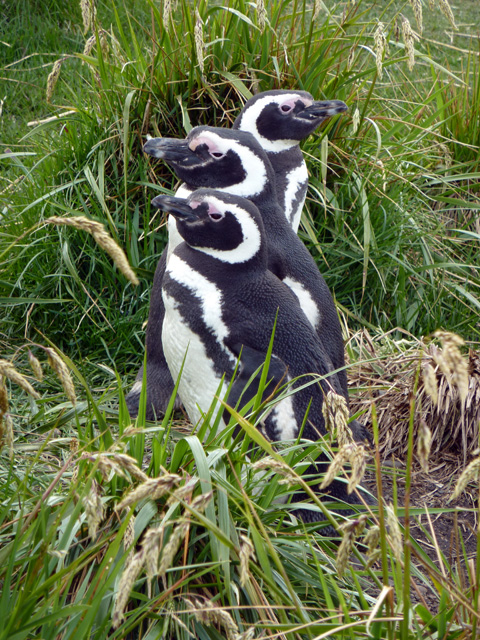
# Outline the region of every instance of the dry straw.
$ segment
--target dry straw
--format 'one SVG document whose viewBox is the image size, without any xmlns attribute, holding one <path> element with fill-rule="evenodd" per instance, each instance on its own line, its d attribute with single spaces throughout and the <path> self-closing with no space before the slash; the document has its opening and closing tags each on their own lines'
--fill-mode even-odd
<svg viewBox="0 0 480 640">
<path fill-rule="evenodd" d="M 0 375 L 8 379 L 19 386 L 32 397 L 38 399 L 41 397 L 35 390 L 25 377 L 8 361 L 0 358 Z"/>
<path fill-rule="evenodd" d="M 5 444 L 7 448 L 9 455 L 10 460 L 12 461 L 14 456 L 14 440 L 13 421 L 10 414 L 5 414 L 3 419 L 4 421 L 5 428 L 4 436 Z"/>
<path fill-rule="evenodd" d="M 67 397 L 74 406 L 77 401 L 76 397 L 74 385 L 68 369 L 64 362 L 54 349 L 47 347 L 45 350 L 48 356 L 48 363 L 58 377 L 61 383 Z"/>
<path fill-rule="evenodd" d="M 78 230 L 83 230 L 90 234 L 101 248 L 109 254 L 117 267 L 132 284 L 138 285 L 139 281 L 130 266 L 124 252 L 105 230 L 104 225 L 98 222 L 82 216 L 78 216 L 71 218 L 54 216 L 45 220 L 46 223 L 66 226 L 70 226 Z"/>
<path fill-rule="evenodd" d="M 434 333 L 434 336 L 438 338 L 442 344 L 442 351 L 436 354 L 435 360 L 443 373 L 447 378 L 451 377 L 458 390 L 462 404 L 464 404 L 468 394 L 469 388 L 469 383 L 468 364 L 461 354 L 460 347 L 464 345 L 463 339 L 459 336 L 453 333 L 439 330 Z"/>
</svg>

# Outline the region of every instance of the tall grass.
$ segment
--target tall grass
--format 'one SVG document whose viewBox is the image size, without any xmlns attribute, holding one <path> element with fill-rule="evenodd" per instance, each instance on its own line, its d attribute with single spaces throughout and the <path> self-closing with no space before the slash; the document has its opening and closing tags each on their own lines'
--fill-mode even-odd
<svg viewBox="0 0 480 640">
<path fill-rule="evenodd" d="M 273 452 L 249 421 L 235 416 L 243 428 L 217 435 L 208 418 L 193 432 L 169 413 L 161 424 L 130 423 L 121 388 L 141 362 L 150 283 L 166 238 L 162 223 L 149 208 L 152 196 L 175 186 L 169 170 L 144 158 L 141 149 L 146 135 L 182 136 L 195 124 L 230 125 L 251 91 L 300 86 L 319 98 L 344 99 L 350 114 L 330 122 L 305 144 L 311 179 L 302 233 L 351 325 L 402 329 L 421 336 L 443 325 L 478 341 L 480 301 L 478 263 L 478 53 L 474 47 L 453 69 L 422 41 L 415 43 L 416 65 L 411 76 L 394 21 L 411 10 L 403 3 L 392 2 L 372 8 L 361 0 L 330 9 L 299 0 L 266 3 L 266 21 L 255 5 L 239 0 L 221 4 L 178 2 L 169 16 L 164 2 L 102 2 L 92 27 L 84 34 L 79 5 L 43 1 L 37 14 L 26 1 L 0 9 L 12 31 L 42 36 L 58 10 L 63 36 L 30 50 L 9 52 L 2 73 L 16 93 L 2 107 L 17 118 L 15 126 L 2 119 L 0 234 L 0 338 L 3 353 L 30 381 L 25 344 L 42 361 L 46 347 L 55 348 L 73 376 L 78 402 L 66 401 L 60 382 L 52 370 L 36 386 L 43 397 L 27 397 L 13 382 L 0 396 L 2 427 L 0 521 L 0 638 L 255 638 L 438 638 L 475 637 L 478 617 L 478 563 L 469 561 L 459 526 L 455 530 L 457 551 L 466 569 L 458 570 L 438 551 L 437 566 L 412 538 L 408 525 L 399 543 L 397 520 L 381 502 L 368 527 L 379 534 L 380 564 L 368 568 L 358 547 L 346 547 L 363 521 L 361 517 L 346 525 L 342 545 L 295 519 L 292 506 L 276 501 L 304 484 L 301 476 L 318 447 L 292 441 Z M 53 216 L 84 216 L 101 223 L 126 254 L 141 283 L 135 288 L 87 233 L 42 222 Z M 115 509 L 130 491 L 146 485 L 151 490 L 124 509 Z M 62 60 L 59 76 L 46 104 L 47 78 L 56 60 Z M 381 54 L 374 41 L 380 19 L 391 47 Z M 253 463 L 271 455 L 283 471 L 260 471 Z M 32 54 L 42 54 L 40 67 L 16 76 Z M 154 571 L 146 555 L 155 539 L 161 555 Z M 353 556 L 343 574 L 339 576 L 338 548 Z M 410 508 L 393 505 L 400 520 L 421 512 Z M 408 450 L 411 461 L 414 447 L 413 399 Z M 289 468 L 298 473 L 292 486 L 282 483 Z M 376 477 L 381 498 L 380 456 L 375 454 Z M 149 482 L 170 485 L 161 496 Z M 425 592 L 438 600 L 437 610 L 423 599 Z M 378 451 L 378 430 L 374 409 L 372 419 Z M 26 130 L 21 118 L 38 122 Z M 424 21 L 434 19 L 425 6 Z"/>
</svg>

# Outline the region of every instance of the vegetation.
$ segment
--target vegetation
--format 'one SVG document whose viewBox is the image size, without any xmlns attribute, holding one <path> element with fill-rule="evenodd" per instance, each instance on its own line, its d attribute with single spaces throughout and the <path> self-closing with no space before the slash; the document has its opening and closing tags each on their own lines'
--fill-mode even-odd
<svg viewBox="0 0 480 640">
<path fill-rule="evenodd" d="M 254 428 L 263 406 L 247 419 L 233 412 L 232 427 L 220 433 L 209 416 L 194 430 L 169 412 L 160 425 L 130 420 L 123 397 L 141 362 L 150 285 L 166 238 L 163 224 L 149 204 L 153 196 L 175 186 L 169 169 L 142 156 L 145 135 L 183 136 L 195 124 L 229 125 L 253 90 L 299 87 L 318 97 L 344 99 L 350 112 L 329 122 L 305 144 L 311 178 L 302 234 L 336 296 L 345 328 L 388 334 L 381 357 L 351 339 L 347 349 L 352 362 L 383 374 L 405 335 L 419 339 L 441 328 L 458 333 L 473 347 L 480 337 L 479 210 L 480 87 L 477 2 L 466 1 L 450 16 L 445 2 L 347 2 L 334 4 L 301 0 L 248 3 L 241 0 L 220 3 L 117 0 L 89 1 L 20 0 L 0 3 L 0 196 L 0 338 L 3 354 L 0 364 L 0 609 L 1 639 L 202 638 L 476 638 L 479 614 L 480 563 L 469 558 L 460 527 L 455 528 L 455 547 L 462 569 L 443 555 L 431 530 L 425 532 L 436 550 L 436 564 L 411 537 L 409 517 L 422 512 L 409 506 L 413 455 L 426 464 L 417 446 L 429 437 L 420 427 L 437 408 L 476 406 L 458 339 L 443 335 L 443 350 L 416 341 L 405 392 L 402 450 L 406 451 L 405 504 L 396 503 L 400 471 L 380 469 L 381 426 L 370 408 L 376 451 L 372 474 L 382 497 L 382 475 L 389 474 L 395 487 L 392 510 L 379 503 L 366 524 L 364 516 L 338 518 L 342 543 L 296 519 L 293 506 L 276 500 L 298 488 L 309 492 L 303 473 L 321 445 L 290 441 L 275 451 Z M 435 431 L 437 451 L 447 441 L 467 456 L 478 436 L 478 417 L 474 410 L 464 432 Z M 437 392 L 453 379 L 448 402 L 440 404 L 420 369 L 434 363 Z M 473 460 L 461 482 L 478 481 L 478 461 Z M 369 536 L 354 544 L 364 525 Z M 313 510 L 326 507 L 311 495 Z M 125 255 L 140 283 L 125 268 Z M 339 450 L 323 445 L 333 458 Z"/>
</svg>

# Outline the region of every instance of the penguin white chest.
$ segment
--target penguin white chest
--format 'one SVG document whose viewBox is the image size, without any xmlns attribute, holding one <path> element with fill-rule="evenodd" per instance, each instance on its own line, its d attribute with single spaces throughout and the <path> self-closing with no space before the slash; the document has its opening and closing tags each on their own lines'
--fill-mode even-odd
<svg viewBox="0 0 480 640">
<path fill-rule="evenodd" d="M 303 161 L 301 164 L 290 171 L 286 176 L 286 180 L 285 201 L 284 205 L 285 209 L 285 214 L 296 233 L 298 231 L 308 183 L 308 171 L 305 163 Z"/>
</svg>

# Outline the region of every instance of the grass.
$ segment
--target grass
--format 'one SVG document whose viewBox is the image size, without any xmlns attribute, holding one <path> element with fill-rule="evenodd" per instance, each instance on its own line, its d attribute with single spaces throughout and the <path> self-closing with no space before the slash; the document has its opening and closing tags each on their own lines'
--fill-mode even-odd
<svg viewBox="0 0 480 640">
<path fill-rule="evenodd" d="M 316 638 L 476 638 L 480 566 L 471 557 L 459 525 L 454 530 L 462 570 L 438 552 L 434 563 L 412 537 L 408 518 L 426 514 L 409 503 L 412 463 L 405 472 L 380 470 L 380 449 L 386 438 L 382 399 L 401 385 L 401 451 L 407 461 L 415 459 L 421 421 L 432 415 L 417 364 L 427 356 L 408 350 L 404 368 L 396 367 L 406 331 L 418 339 L 442 327 L 459 333 L 473 345 L 478 342 L 480 302 L 478 262 L 479 109 L 477 3 L 465 2 L 454 10 L 458 29 L 444 47 L 444 32 L 452 31 L 443 15 L 424 6 L 424 36 L 416 45 L 416 65 L 408 71 L 403 38 L 396 38 L 395 16 L 400 13 L 414 22 L 409 3 L 350 3 L 312 17 L 310 5 L 299 0 L 268 2 L 266 27 L 253 6 L 240 0 L 223 5 L 199 2 L 205 48 L 194 42 L 195 14 L 189 2 L 178 1 L 174 21 L 164 14 L 163 5 L 148 0 L 100 3 L 94 29 L 84 34 L 79 2 L 21 2 L 0 4 L 1 77 L 0 336 L 3 358 L 32 383 L 29 350 L 41 361 L 45 378 L 33 383 L 40 397 L 33 397 L 9 379 L 0 386 L 1 449 L 0 548 L 0 638 L 249 638 L 253 637 Z M 349 343 L 351 362 L 379 379 L 379 401 L 369 408 L 377 449 L 372 472 L 382 497 L 382 475 L 394 478 L 393 508 L 403 526 L 399 543 L 396 518 L 381 505 L 371 514 L 368 529 L 379 534 L 380 563 L 370 568 L 353 542 L 363 518 L 345 524 L 341 543 L 294 519 L 293 508 L 274 499 L 292 492 L 284 477 L 307 491 L 302 474 L 320 445 L 289 441 L 276 451 L 258 435 L 254 422 L 235 415 L 242 431 L 218 433 L 208 419 L 194 431 L 169 413 L 161 424 L 129 421 L 122 394 L 141 363 L 150 281 L 167 236 L 149 204 L 154 194 L 172 189 L 175 180 L 165 167 L 150 164 L 140 151 L 146 134 L 179 136 L 198 123 L 230 125 L 251 90 L 300 86 L 319 98 L 339 98 L 349 103 L 349 114 L 330 122 L 305 144 L 311 179 L 302 233 L 336 297 L 346 326 L 389 334 L 382 341 L 383 356 Z M 88 233 L 44 222 L 52 217 L 84 216 L 101 224 L 123 250 L 141 283 L 135 288 Z M 380 78 L 374 54 L 374 31 L 382 19 L 390 43 Z M 46 348 L 54 349 L 72 377 L 77 400 L 67 399 L 68 379 L 48 366 Z M 56 59 L 64 60 L 50 102 L 46 102 L 47 77 Z M 458 392 L 450 388 L 446 413 L 460 411 Z M 432 598 L 412 600 L 413 580 Z M 125 508 L 118 508 L 132 489 L 145 491 Z M 254 465 L 267 457 L 274 461 L 266 472 Z M 404 504 L 396 496 L 404 481 L 408 489 Z M 463 444 L 458 433 L 451 440 L 452 452 Z M 339 566 L 351 553 L 356 557 L 341 573 Z M 322 148 L 329 151 L 329 171 L 322 163 Z M 479 437 L 473 414 L 469 438 Z"/>
</svg>

